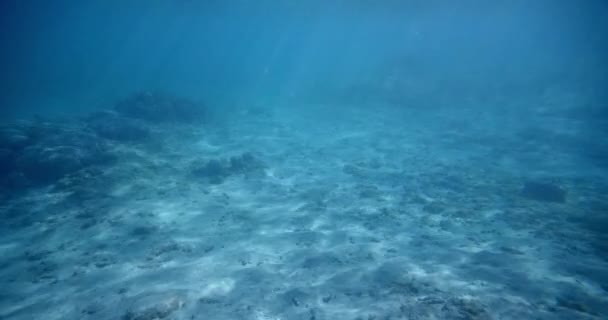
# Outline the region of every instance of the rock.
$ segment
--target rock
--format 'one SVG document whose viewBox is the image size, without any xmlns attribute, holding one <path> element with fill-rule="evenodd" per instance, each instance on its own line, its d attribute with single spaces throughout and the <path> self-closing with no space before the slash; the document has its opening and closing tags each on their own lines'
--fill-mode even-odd
<svg viewBox="0 0 608 320">
<path fill-rule="evenodd" d="M 125 117 L 142 120 L 155 123 L 178 122 L 183 122 L 187 123 L 204 121 L 206 118 L 206 108 L 201 104 L 185 99 L 157 92 L 141 92 L 127 98 L 116 105 L 114 109 L 121 115 Z"/>
<path fill-rule="evenodd" d="M 50 127 L 44 127 L 35 129 L 45 133 L 34 140 L 36 142 L 26 147 L 15 160 L 15 169 L 31 182 L 35 184 L 54 182 L 68 174 L 73 173 L 87 167 L 110 162 L 113 158 L 106 146 L 98 137 L 82 128 Z"/>
<path fill-rule="evenodd" d="M 549 183 L 540 182 L 536 181 L 529 181 L 524 184 L 521 194 L 524 197 L 529 199 L 538 201 L 549 202 L 564 203 L 566 200 L 566 196 L 567 192 L 559 186 Z"/>
<path fill-rule="evenodd" d="M 38 119 L 34 121 L 22 121 L 0 128 L 0 176 L 0 187 L 11 193 L 19 191 L 31 186 L 53 183 L 68 175 L 87 167 L 108 162 L 113 159 L 105 143 L 96 135 L 85 127 L 78 123 L 64 123 L 43 121 Z"/>
</svg>

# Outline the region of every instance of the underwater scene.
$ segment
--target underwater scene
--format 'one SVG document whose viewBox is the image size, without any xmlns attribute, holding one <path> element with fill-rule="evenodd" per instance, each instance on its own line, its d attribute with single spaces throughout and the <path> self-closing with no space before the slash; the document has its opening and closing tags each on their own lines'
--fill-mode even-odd
<svg viewBox="0 0 608 320">
<path fill-rule="evenodd" d="M 251 0 L 80 0 L 3 0 L 0 9 L 0 320 L 93 320 L 375 320 L 608 319 L 608 2 L 601 0 L 460 0 Z"/>
</svg>

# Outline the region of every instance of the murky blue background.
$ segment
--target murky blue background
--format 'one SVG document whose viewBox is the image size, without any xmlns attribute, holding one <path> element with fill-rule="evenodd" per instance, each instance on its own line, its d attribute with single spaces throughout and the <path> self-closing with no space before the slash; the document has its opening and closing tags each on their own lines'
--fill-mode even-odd
<svg viewBox="0 0 608 320">
<path fill-rule="evenodd" d="M 2 115 L 26 112 L 49 113 L 78 112 L 104 106 L 135 90 L 158 88 L 205 99 L 214 105 L 247 103 L 253 99 L 270 101 L 346 99 L 356 94 L 347 89 L 364 87 L 366 91 L 356 90 L 359 100 L 408 99 L 407 89 L 397 89 L 403 78 L 419 82 L 409 96 L 439 83 L 446 89 L 439 93 L 457 101 L 460 96 L 472 91 L 480 95 L 520 95 L 542 90 L 550 84 L 585 87 L 593 95 L 603 95 L 607 71 L 606 3 L 602 1 L 466 1 L 456 3 L 441 1 L 216 1 L 2 1 L 1 53 Z"/>
</svg>

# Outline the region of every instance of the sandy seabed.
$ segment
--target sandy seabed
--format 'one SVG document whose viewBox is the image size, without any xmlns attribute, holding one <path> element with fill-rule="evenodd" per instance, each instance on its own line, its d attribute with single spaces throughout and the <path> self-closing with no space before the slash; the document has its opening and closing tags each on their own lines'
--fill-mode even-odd
<svg viewBox="0 0 608 320">
<path fill-rule="evenodd" d="M 111 164 L 87 169 L 52 186 L 37 189 L 4 200 L 1 206 L 0 257 L 0 319 L 244 319 L 249 320 L 312 319 L 608 319 L 608 268 L 604 218 L 607 205 L 608 171 L 584 164 L 575 156 L 485 125 L 481 115 L 462 122 L 445 115 L 420 119 L 413 114 L 354 110 L 325 117 L 314 111 L 297 113 L 279 109 L 273 112 L 236 114 L 229 124 L 213 127 L 174 124 L 155 127 L 154 142 L 111 144 L 117 160 Z M 216 180 L 193 174 L 193 163 L 215 159 L 223 160 L 249 153 L 259 164 L 250 169 L 226 174 Z M 527 179 L 555 179 L 568 193 L 565 203 L 541 201 L 522 197 L 521 188 Z"/>
</svg>

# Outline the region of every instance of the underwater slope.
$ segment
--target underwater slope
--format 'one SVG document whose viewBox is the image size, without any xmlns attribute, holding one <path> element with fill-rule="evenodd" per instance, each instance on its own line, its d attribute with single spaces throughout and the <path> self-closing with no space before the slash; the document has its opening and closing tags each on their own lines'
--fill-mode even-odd
<svg viewBox="0 0 608 320">
<path fill-rule="evenodd" d="M 59 122 L 42 120 L 7 125 L 2 129 L 4 182 L 0 244 L 0 319 L 532 319 L 601 319 L 608 316 L 606 249 L 601 217 L 606 206 L 606 168 L 585 164 L 567 148 L 555 150 L 549 157 L 544 151 L 551 139 L 530 140 L 528 135 L 495 130 L 474 113 L 466 126 L 451 114 L 438 112 L 424 117 L 402 109 L 373 109 L 350 107 L 343 113 L 337 106 L 311 105 L 288 109 L 252 109 L 233 114 L 228 123 L 214 123 L 199 104 L 167 95 L 143 93 L 119 102 L 115 108 L 85 118 Z"/>
</svg>

